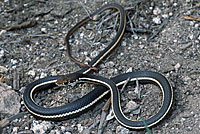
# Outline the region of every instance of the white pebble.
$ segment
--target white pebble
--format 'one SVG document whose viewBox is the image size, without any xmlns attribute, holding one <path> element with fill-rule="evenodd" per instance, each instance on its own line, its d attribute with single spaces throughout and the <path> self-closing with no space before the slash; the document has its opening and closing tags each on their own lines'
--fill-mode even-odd
<svg viewBox="0 0 200 134">
<path fill-rule="evenodd" d="M 166 19 L 170 17 L 169 16 L 168 14 L 163 14 L 162 17 Z"/>
<path fill-rule="evenodd" d="M 58 24 L 58 21 L 56 20 L 55 19 L 54 24 Z"/>
<path fill-rule="evenodd" d="M 162 22 L 160 18 L 158 17 L 154 17 L 153 20 L 154 23 L 157 24 L 161 24 Z"/>
<path fill-rule="evenodd" d="M 11 133 L 17 133 L 17 132 L 19 128 L 20 127 L 13 127 L 13 132 Z"/>
<path fill-rule="evenodd" d="M 161 11 L 157 6 L 153 11 L 154 16 L 155 15 L 159 15 L 161 12 Z"/>
<path fill-rule="evenodd" d="M 187 3 L 191 2 L 191 0 L 186 0 L 186 4 Z"/>
<path fill-rule="evenodd" d="M 0 66 L 0 72 L 7 72 L 8 70 L 6 67 L 2 66 Z"/>
<path fill-rule="evenodd" d="M 91 51 L 90 57 L 93 58 L 94 58 L 99 54 L 98 51 L 93 51 L 92 53 Z"/>
<path fill-rule="evenodd" d="M 179 3 L 175 3 L 172 5 L 176 7 L 178 4 Z"/>
<path fill-rule="evenodd" d="M 61 126 L 61 131 L 64 132 L 66 130 L 64 126 Z"/>
<path fill-rule="evenodd" d="M 5 52 L 3 51 L 5 50 L 0 50 L 0 58 L 2 58 L 3 57 Z"/>
<path fill-rule="evenodd" d="M 170 11 L 169 16 L 173 16 L 173 13 L 171 12 Z"/>
<path fill-rule="evenodd" d="M 13 65 L 17 64 L 17 60 L 11 59 L 11 64 Z"/>
<path fill-rule="evenodd" d="M 129 134 L 129 129 L 126 128 L 122 126 L 117 126 L 116 130 L 116 134 Z"/>
<path fill-rule="evenodd" d="M 181 67 L 180 63 L 177 63 L 174 67 L 176 71 Z"/>
<path fill-rule="evenodd" d="M 194 37 L 193 34 L 190 34 L 189 37 L 190 40 L 193 40 Z"/>
<path fill-rule="evenodd" d="M 78 130 L 80 133 L 83 131 L 83 126 L 81 124 L 77 124 Z"/>
<path fill-rule="evenodd" d="M 47 76 L 47 74 L 43 72 L 42 72 L 40 76 L 40 78 L 43 78 Z"/>
<path fill-rule="evenodd" d="M 126 105 L 127 110 L 130 111 L 135 109 L 138 108 L 138 104 L 134 101 L 129 101 Z"/>
<path fill-rule="evenodd" d="M 35 73 L 36 74 L 34 70 L 30 70 L 28 73 L 29 76 L 35 77 Z"/>
<path fill-rule="evenodd" d="M 46 33 L 47 33 L 47 29 L 45 28 L 41 28 L 41 32 Z"/>
<path fill-rule="evenodd" d="M 132 72 L 132 67 L 130 67 L 126 72 L 126 73 L 131 72 Z"/>
<path fill-rule="evenodd" d="M 7 31 L 5 30 L 1 30 L 0 32 L 0 36 L 1 35 Z"/>
<path fill-rule="evenodd" d="M 63 134 L 71 134 L 71 132 L 66 132 Z"/>
<path fill-rule="evenodd" d="M 84 34 L 85 33 L 81 33 L 80 36 L 81 40 L 83 38 Z"/>
</svg>

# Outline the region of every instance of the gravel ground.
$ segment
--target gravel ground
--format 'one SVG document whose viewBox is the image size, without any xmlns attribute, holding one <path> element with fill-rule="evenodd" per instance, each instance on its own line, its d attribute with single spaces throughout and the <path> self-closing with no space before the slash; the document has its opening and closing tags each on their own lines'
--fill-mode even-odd
<svg viewBox="0 0 200 134">
<path fill-rule="evenodd" d="M 200 59 L 200 5 L 199 0 L 170 0 L 166 1 L 154 0 L 121 0 L 93 0 L 76 1 L 62 0 L 25 0 L 21 3 L 15 0 L 5 0 L 0 2 L 0 78 L 1 86 L 14 91 L 19 95 L 20 112 L 16 114 L 21 117 L 11 121 L 4 126 L 2 124 L 2 120 L 13 116 L 7 113 L 1 113 L 0 132 L 5 133 L 50 133 L 54 134 L 99 133 L 110 134 L 115 133 L 122 134 L 142 134 L 148 132 L 145 130 L 139 131 L 126 129 L 119 124 L 108 110 L 106 113 L 107 118 L 102 126 L 99 125 L 99 120 L 103 114 L 102 109 L 108 98 L 102 100 L 90 110 L 79 117 L 63 121 L 55 122 L 38 119 L 27 113 L 22 99 L 24 90 L 27 85 L 35 80 L 48 76 L 66 74 L 77 71 L 82 68 L 70 61 L 66 54 L 66 48 L 64 45 L 64 39 L 69 29 L 82 19 L 103 5 L 110 2 L 120 3 L 126 10 L 128 18 L 127 27 L 136 29 L 134 33 L 130 32 L 126 32 L 119 46 L 106 58 L 98 65 L 99 70 L 93 73 L 108 78 L 127 72 L 142 70 L 149 70 L 161 73 L 168 78 L 172 84 L 174 91 L 174 102 L 171 110 L 165 119 L 155 126 L 151 128 L 152 133 L 157 134 L 199 134 L 200 124 Z M 97 21 L 92 21 L 87 24 L 75 32 L 70 40 L 72 47 L 72 54 L 82 62 L 87 63 L 106 47 L 115 35 L 118 27 L 118 15 L 112 17 L 107 21 L 103 22 L 105 14 L 100 14 Z M 162 95 L 160 91 L 152 85 L 140 85 L 140 88 L 136 87 L 129 87 L 122 92 L 122 107 L 128 117 L 137 119 L 142 115 L 148 118 L 150 116 L 158 110 L 161 103 Z M 91 91 L 95 86 L 91 84 L 84 83 L 73 87 L 68 87 L 52 89 L 38 93 L 35 97 L 39 105 L 52 107 L 61 105 L 73 101 Z M 143 97 L 138 99 L 138 94 Z"/>
</svg>

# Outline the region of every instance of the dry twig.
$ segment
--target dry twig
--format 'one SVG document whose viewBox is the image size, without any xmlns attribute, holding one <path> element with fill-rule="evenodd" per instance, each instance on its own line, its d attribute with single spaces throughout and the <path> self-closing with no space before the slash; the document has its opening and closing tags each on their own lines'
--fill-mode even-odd
<svg viewBox="0 0 200 134">
<path fill-rule="evenodd" d="M 187 16 L 184 16 L 184 19 L 189 20 L 196 21 L 200 21 L 200 17 Z"/>
</svg>

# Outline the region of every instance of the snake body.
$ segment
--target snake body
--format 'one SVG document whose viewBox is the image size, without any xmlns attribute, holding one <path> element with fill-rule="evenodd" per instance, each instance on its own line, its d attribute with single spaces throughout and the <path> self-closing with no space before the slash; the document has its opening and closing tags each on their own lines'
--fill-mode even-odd
<svg viewBox="0 0 200 134">
<path fill-rule="evenodd" d="M 38 117 L 46 119 L 50 119 L 54 120 L 66 118 L 71 118 L 75 116 L 80 114 L 88 109 L 110 92 L 111 94 L 112 110 L 118 122 L 124 126 L 128 128 L 135 129 L 142 129 L 146 127 L 142 120 L 133 120 L 129 119 L 123 114 L 120 103 L 120 94 L 118 88 L 124 85 L 129 77 L 129 84 L 135 84 L 137 80 L 142 84 L 146 84 L 151 83 L 157 85 L 161 90 L 163 95 L 162 100 L 162 105 L 157 114 L 156 114 L 145 120 L 148 127 L 155 125 L 163 119 L 169 111 L 171 107 L 173 99 L 173 90 L 168 80 L 162 75 L 158 73 L 149 71 L 140 71 L 121 74 L 117 76 L 110 79 L 105 78 L 89 74 L 87 73 L 96 68 L 94 67 L 115 48 L 119 43 L 125 31 L 126 23 L 126 14 L 124 10 L 120 5 L 116 4 L 107 4 L 100 8 L 96 12 L 92 13 L 90 17 L 87 17 L 78 23 L 70 30 L 65 38 L 65 43 L 67 47 L 67 53 L 71 60 L 75 62 L 80 65 L 86 67 L 78 71 L 71 74 L 56 76 L 51 76 L 37 80 L 27 86 L 24 92 L 24 99 L 25 105 L 29 112 Z M 98 14 L 109 9 L 114 9 L 118 11 L 120 16 L 120 23 L 117 34 L 109 45 L 95 58 L 87 65 L 80 62 L 71 56 L 70 50 L 69 39 L 72 34 L 79 28 L 86 23 L 93 17 Z M 81 98 L 71 103 L 66 104 L 62 106 L 50 108 L 46 108 L 39 105 L 35 103 L 33 96 L 35 92 L 58 86 L 60 84 L 64 84 L 70 81 L 74 81 L 75 80 L 95 83 L 99 85 L 93 90 Z"/>
</svg>

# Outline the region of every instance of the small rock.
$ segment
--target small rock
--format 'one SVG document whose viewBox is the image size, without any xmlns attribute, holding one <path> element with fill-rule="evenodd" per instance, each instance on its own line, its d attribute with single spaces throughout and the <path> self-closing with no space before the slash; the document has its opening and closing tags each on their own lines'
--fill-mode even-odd
<svg viewBox="0 0 200 134">
<path fill-rule="evenodd" d="M 175 43 L 177 43 L 178 40 L 176 39 L 172 41 Z"/>
<path fill-rule="evenodd" d="M 3 33 L 6 33 L 6 30 L 1 30 L 0 33 L 1 36 Z"/>
<path fill-rule="evenodd" d="M 47 33 L 47 29 L 45 28 L 41 28 L 41 32 L 46 34 Z"/>
<path fill-rule="evenodd" d="M 66 132 L 63 134 L 73 134 L 70 132 Z"/>
<path fill-rule="evenodd" d="M 83 39 L 84 35 L 84 33 L 80 33 L 80 38 Z"/>
<path fill-rule="evenodd" d="M 189 22 L 190 26 L 194 26 L 194 21 L 191 21 Z"/>
<path fill-rule="evenodd" d="M 21 106 L 20 102 L 20 98 L 18 94 L 13 90 L 8 90 L 1 86 L 0 87 L 0 113 L 3 113 L 13 115 L 18 114 Z"/>
<path fill-rule="evenodd" d="M 194 36 L 193 34 L 189 34 L 189 39 L 192 40 L 193 40 Z"/>
<path fill-rule="evenodd" d="M 98 51 L 94 51 L 92 52 L 91 52 L 90 56 L 91 58 L 95 58 L 99 53 Z"/>
<path fill-rule="evenodd" d="M 161 12 L 161 11 L 157 6 L 153 11 L 154 16 L 155 15 L 159 15 Z"/>
<path fill-rule="evenodd" d="M 66 128 L 63 126 L 61 126 L 61 131 L 64 132 L 66 131 Z"/>
<path fill-rule="evenodd" d="M 174 67 L 177 72 L 180 67 L 181 67 L 180 63 L 177 63 Z"/>
<path fill-rule="evenodd" d="M 105 67 L 114 67 L 114 65 L 115 65 L 113 61 L 109 61 L 111 62 L 106 62 L 105 65 Z"/>
<path fill-rule="evenodd" d="M 169 17 L 169 15 L 167 14 L 163 14 L 162 16 L 164 19 L 168 19 Z"/>
<path fill-rule="evenodd" d="M 126 128 L 122 126 L 117 126 L 116 130 L 116 134 L 129 134 L 129 129 Z"/>
<path fill-rule="evenodd" d="M 55 19 L 54 24 L 58 24 L 59 23 L 57 19 L 56 21 Z"/>
<path fill-rule="evenodd" d="M 169 16 L 173 16 L 173 13 L 171 12 L 170 11 Z"/>
<path fill-rule="evenodd" d="M 0 66 L 0 73 L 5 73 L 9 70 L 5 67 L 3 66 Z"/>
<path fill-rule="evenodd" d="M 47 74 L 43 72 L 42 72 L 40 76 L 40 78 L 43 78 L 47 76 Z"/>
<path fill-rule="evenodd" d="M 199 25 L 199 24 L 195 24 L 194 26 L 196 30 L 197 29 L 198 31 Z"/>
<path fill-rule="evenodd" d="M 61 133 L 57 128 L 55 131 L 55 134 L 61 134 Z"/>
<path fill-rule="evenodd" d="M 5 54 L 4 50 L 0 50 L 0 58 L 3 58 L 4 56 L 4 52 Z"/>
<path fill-rule="evenodd" d="M 51 123 L 50 123 L 46 121 L 41 122 L 41 123 L 38 121 L 33 121 L 33 123 L 31 125 L 31 129 L 34 133 L 35 134 L 45 134 L 47 130 L 48 129 L 52 127 Z"/>
<path fill-rule="evenodd" d="M 133 101 L 129 101 L 126 105 L 126 110 L 124 110 L 129 112 L 134 110 L 138 108 L 139 107 L 137 103 Z"/>
<path fill-rule="evenodd" d="M 80 134 L 83 130 L 83 126 L 81 124 L 77 124 L 77 127 Z"/>
<path fill-rule="evenodd" d="M 175 6 L 175 7 L 179 4 L 175 2 L 174 4 L 173 2 L 173 6 Z"/>
<path fill-rule="evenodd" d="M 34 70 L 30 70 L 28 73 L 29 76 L 35 77 L 36 74 Z"/>
<path fill-rule="evenodd" d="M 157 24 L 161 24 L 162 22 L 160 17 L 154 17 L 153 20 L 154 23 Z"/>
<path fill-rule="evenodd" d="M 18 131 L 19 127 L 13 127 L 13 129 L 12 133 L 18 133 Z"/>
<path fill-rule="evenodd" d="M 132 67 L 130 67 L 126 72 L 126 73 L 131 72 L 132 72 Z"/>
<path fill-rule="evenodd" d="M 18 60 L 11 59 L 10 61 L 10 65 L 11 67 L 19 62 L 16 61 Z"/>
<path fill-rule="evenodd" d="M 127 45 L 125 41 L 123 41 L 122 44 L 122 46 L 126 46 Z"/>
</svg>

